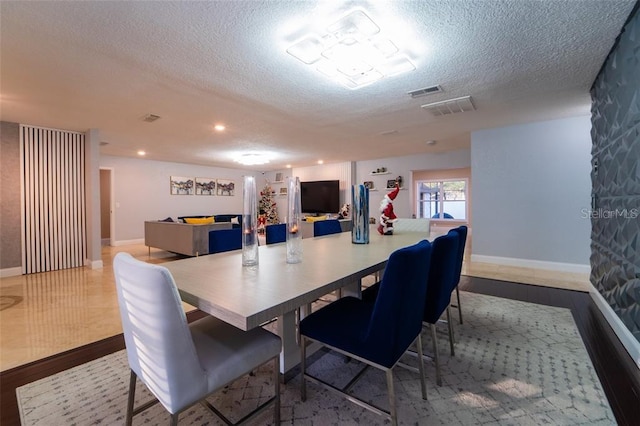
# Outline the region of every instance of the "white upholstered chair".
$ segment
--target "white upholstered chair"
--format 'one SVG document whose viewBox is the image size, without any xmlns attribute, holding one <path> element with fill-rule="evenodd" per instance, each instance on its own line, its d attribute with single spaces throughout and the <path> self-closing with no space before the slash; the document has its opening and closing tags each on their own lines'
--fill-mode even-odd
<svg viewBox="0 0 640 426">
<path fill-rule="evenodd" d="M 127 253 L 118 253 L 114 260 L 114 269 L 118 299 L 125 339 L 128 361 L 131 371 L 126 424 L 131 425 L 133 416 L 148 408 L 159 401 L 171 415 L 171 424 L 176 426 L 180 412 L 199 402 L 229 424 L 228 420 L 204 398 L 265 363 L 273 360 L 274 366 L 273 378 L 275 395 L 243 418 L 238 423 L 252 418 L 270 405 L 274 406 L 274 424 L 280 424 L 279 367 L 279 356 L 281 349 L 281 341 L 279 337 L 261 328 L 256 328 L 245 332 L 213 317 L 206 317 L 188 325 L 174 280 L 166 268 L 137 260 Z M 149 402 L 134 409 L 136 377 L 140 379 L 157 399 Z"/>
<path fill-rule="evenodd" d="M 408 218 L 398 218 L 393 224 L 394 231 L 424 232 L 426 234 L 425 238 L 429 239 L 430 229 L 430 219 L 422 218 L 418 219 Z"/>
</svg>

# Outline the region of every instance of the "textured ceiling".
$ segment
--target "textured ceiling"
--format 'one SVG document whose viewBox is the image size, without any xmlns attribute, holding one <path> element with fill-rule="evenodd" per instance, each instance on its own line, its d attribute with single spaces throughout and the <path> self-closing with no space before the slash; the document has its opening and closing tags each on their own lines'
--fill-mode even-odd
<svg viewBox="0 0 640 426">
<path fill-rule="evenodd" d="M 150 159 L 241 168 L 228 157 L 236 151 L 272 151 L 276 157 L 270 164 L 249 169 L 270 170 L 311 165 L 321 158 L 326 162 L 353 161 L 467 148 L 472 130 L 589 113 L 590 107 L 589 89 L 636 1 L 576 1 L 546 0 L 320 2 L 271 0 L 263 1 L 167 2 L 0 2 L 0 115 L 1 120 L 78 131 L 100 128 L 103 155 L 133 156 L 142 148 Z M 387 36 L 394 39 L 416 65 L 416 70 L 355 90 L 348 90 L 308 68 L 284 51 L 307 30 L 320 29 L 354 7 L 363 8 Z M 419 107 L 424 104 L 471 94 L 477 111 L 436 117 Z M 439 83 L 444 92 L 413 99 L 406 92 Z M 141 120 L 149 112 L 162 118 L 152 124 Z M 225 123 L 225 133 L 213 132 L 213 123 Z"/>
</svg>

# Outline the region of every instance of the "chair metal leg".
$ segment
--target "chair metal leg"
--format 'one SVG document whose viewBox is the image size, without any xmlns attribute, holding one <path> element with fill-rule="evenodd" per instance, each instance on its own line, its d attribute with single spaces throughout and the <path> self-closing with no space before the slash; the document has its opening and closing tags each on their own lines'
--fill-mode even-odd
<svg viewBox="0 0 640 426">
<path fill-rule="evenodd" d="M 397 414 L 396 399 L 393 380 L 393 374 L 392 369 L 388 369 L 386 372 L 387 383 L 388 389 L 390 408 L 391 426 L 397 426 Z"/>
<path fill-rule="evenodd" d="M 427 394 L 425 378 L 424 363 L 423 357 L 422 342 L 421 334 L 418 334 L 417 340 L 418 364 L 419 371 L 421 383 L 421 391 L 423 400 L 427 400 Z"/>
<path fill-rule="evenodd" d="M 279 355 L 274 358 L 274 377 L 273 375 L 274 385 L 275 398 L 274 405 L 274 425 L 276 426 L 280 424 L 280 357 Z"/>
<path fill-rule="evenodd" d="M 179 413 L 176 413 L 171 415 L 170 424 L 170 426 L 178 426 L 178 423 Z"/>
<path fill-rule="evenodd" d="M 459 323 L 462 324 L 463 324 L 463 319 L 461 306 L 460 299 L 460 295 L 458 286 L 456 286 L 457 305 L 457 307 L 459 315 Z"/>
<path fill-rule="evenodd" d="M 438 386 L 442 386 L 441 372 L 440 369 L 439 357 L 437 339 L 437 335 L 436 328 L 435 324 L 430 324 L 431 336 L 433 344 L 432 343 L 433 349 L 433 357 L 436 369 L 436 382 Z"/>
<path fill-rule="evenodd" d="M 301 336 L 300 348 L 301 352 L 300 362 L 301 370 L 301 399 L 303 402 L 306 401 L 306 391 L 305 378 L 306 356 L 306 340 L 304 336 Z"/>
<path fill-rule="evenodd" d="M 136 381 L 137 376 L 133 370 L 130 370 L 130 380 L 127 407 L 126 422 L 126 426 L 131 426 L 133 417 L 135 395 Z"/>
<path fill-rule="evenodd" d="M 446 310 L 449 335 L 450 347 L 452 357 L 453 356 L 455 356 L 454 347 L 455 336 L 454 335 L 453 325 L 451 319 L 450 311 L 450 307 L 448 306 Z"/>
</svg>

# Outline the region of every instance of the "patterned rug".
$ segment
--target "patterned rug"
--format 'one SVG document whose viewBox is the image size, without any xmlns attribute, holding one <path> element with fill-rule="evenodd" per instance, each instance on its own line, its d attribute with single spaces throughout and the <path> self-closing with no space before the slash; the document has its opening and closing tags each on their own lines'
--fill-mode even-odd
<svg viewBox="0 0 640 426">
<path fill-rule="evenodd" d="M 425 425 L 615 425 L 615 420 L 575 325 L 569 310 L 470 293 L 461 292 L 465 323 L 456 325 L 456 354 L 451 358 L 445 332 L 439 335 L 443 377 L 443 387 L 435 385 L 433 364 L 426 363 L 428 401 L 421 400 L 418 374 L 396 367 L 396 388 L 400 424 Z M 21 387 L 16 390 L 22 425 L 59 425 L 124 424 L 129 373 L 125 352 L 121 351 Z M 311 383 L 307 383 L 307 402 L 301 402 L 299 394 L 300 378 L 298 374 L 282 387 L 282 424 L 315 425 L 389 424 L 381 418 Z M 271 378 L 266 366 L 250 376 L 237 381 L 209 399 L 234 421 L 271 396 Z M 345 362 L 344 357 L 328 352 L 320 352 L 309 369 L 311 373 L 339 385 L 346 383 L 362 366 L 356 361 Z M 353 393 L 382 407 L 388 407 L 384 373 L 370 368 L 353 389 Z M 180 425 L 217 425 L 222 423 L 199 404 L 181 414 Z M 169 417 L 161 406 L 157 405 L 134 418 L 134 424 L 167 424 Z M 139 382 L 136 403 L 148 400 L 150 393 Z M 253 424 L 272 424 L 272 411 L 267 410 Z M 424 333 L 425 353 L 431 349 L 430 333 Z M 406 363 L 415 365 L 415 359 L 407 356 Z"/>
</svg>

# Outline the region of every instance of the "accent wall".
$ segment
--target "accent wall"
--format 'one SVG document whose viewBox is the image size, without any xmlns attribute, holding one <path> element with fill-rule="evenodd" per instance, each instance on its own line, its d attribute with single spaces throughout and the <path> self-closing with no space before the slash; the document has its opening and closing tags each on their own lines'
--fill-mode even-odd
<svg viewBox="0 0 640 426">
<path fill-rule="evenodd" d="M 593 202 L 591 214 L 592 231 L 591 272 L 591 281 L 600 294 L 637 341 L 640 342 L 640 80 L 640 13 L 638 7 L 630 18 L 592 87 L 592 110 L 593 136 L 592 161 Z"/>
</svg>

